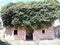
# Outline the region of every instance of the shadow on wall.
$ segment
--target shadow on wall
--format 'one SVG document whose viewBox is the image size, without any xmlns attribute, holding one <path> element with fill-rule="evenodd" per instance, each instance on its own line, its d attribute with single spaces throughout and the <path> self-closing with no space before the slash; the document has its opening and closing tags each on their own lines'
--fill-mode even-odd
<svg viewBox="0 0 60 45">
<path fill-rule="evenodd" d="M 7 42 L 4 42 L 0 40 L 0 45 L 12 45 Z"/>
</svg>

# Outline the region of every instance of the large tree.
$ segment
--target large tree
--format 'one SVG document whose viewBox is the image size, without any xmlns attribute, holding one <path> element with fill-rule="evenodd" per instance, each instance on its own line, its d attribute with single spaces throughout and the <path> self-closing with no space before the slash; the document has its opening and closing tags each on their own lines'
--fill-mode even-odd
<svg viewBox="0 0 60 45">
<path fill-rule="evenodd" d="M 16 3 L 10 3 L 2 8 L 1 13 L 2 18 L 4 26 L 6 27 L 9 26 L 20 27 L 24 27 L 22 26 L 27 27 L 28 26 L 34 29 L 40 29 L 46 27 L 44 26 L 50 27 L 54 21 L 55 20 L 59 17 L 59 13 L 58 13 L 60 9 L 60 6 L 56 4 L 47 2 L 48 3 L 44 2 L 28 2 L 26 3 L 20 2 Z"/>
</svg>

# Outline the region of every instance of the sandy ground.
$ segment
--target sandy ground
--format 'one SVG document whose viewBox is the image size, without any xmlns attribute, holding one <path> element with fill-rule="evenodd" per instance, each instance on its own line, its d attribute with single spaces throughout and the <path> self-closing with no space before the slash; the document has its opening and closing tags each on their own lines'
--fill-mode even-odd
<svg viewBox="0 0 60 45">
<path fill-rule="evenodd" d="M 16 40 L 3 40 L 7 43 L 5 44 L 14 45 L 60 45 L 60 39 L 56 39 L 54 40 L 41 40 L 37 41 L 39 40 L 35 41 L 23 41 L 21 40 L 22 41 Z"/>
</svg>

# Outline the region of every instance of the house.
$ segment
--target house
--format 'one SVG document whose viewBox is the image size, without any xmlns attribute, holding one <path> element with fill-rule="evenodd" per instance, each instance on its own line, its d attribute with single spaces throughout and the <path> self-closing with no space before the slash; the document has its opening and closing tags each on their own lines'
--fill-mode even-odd
<svg viewBox="0 0 60 45">
<path fill-rule="evenodd" d="M 60 32 L 60 28 L 59 30 L 60 26 L 56 25 L 58 24 L 54 25 L 56 24 L 54 23 L 58 23 L 56 22 L 58 19 L 54 22 L 53 26 L 49 27 L 50 28 L 45 27 L 44 29 L 38 30 L 32 30 L 34 29 L 28 30 L 30 29 L 26 30 L 25 29 L 24 27 L 15 29 L 14 27 L 10 28 L 12 27 L 8 27 L 6 28 L 6 32 L 5 39 L 6 37 L 11 38 L 12 36 L 13 39 L 20 40 L 44 40 L 49 39 L 47 40 L 51 39 L 55 39 L 60 33 L 57 32 Z M 58 22 L 59 25 L 60 25 L 59 23 Z"/>
</svg>

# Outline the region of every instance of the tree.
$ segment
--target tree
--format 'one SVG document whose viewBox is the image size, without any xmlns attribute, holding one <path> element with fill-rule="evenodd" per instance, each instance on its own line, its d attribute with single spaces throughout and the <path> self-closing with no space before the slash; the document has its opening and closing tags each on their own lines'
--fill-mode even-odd
<svg viewBox="0 0 60 45">
<path fill-rule="evenodd" d="M 29 26 L 30 27 L 34 29 L 40 29 L 46 27 L 44 26 L 50 27 L 54 21 L 55 20 L 58 18 L 59 18 L 59 14 L 58 11 L 60 10 L 60 6 L 57 5 L 53 3 L 54 4 L 47 2 L 49 3 L 41 2 L 30 2 L 24 3 L 20 2 L 22 3 L 13 3 L 10 5 L 6 5 L 11 7 L 9 7 L 4 10 L 3 9 L 4 8 L 4 6 L 1 11 L 3 12 L 1 13 L 2 15 L 1 14 L 3 22 L 3 23 L 5 27 L 9 26 L 20 27 L 24 26 L 25 27 Z M 6 11 L 6 9 L 7 9 L 7 10 Z M 57 15 L 57 13 L 58 13 L 58 14 Z M 2 10 L 3 10 L 3 11 L 2 11 Z"/>
</svg>

